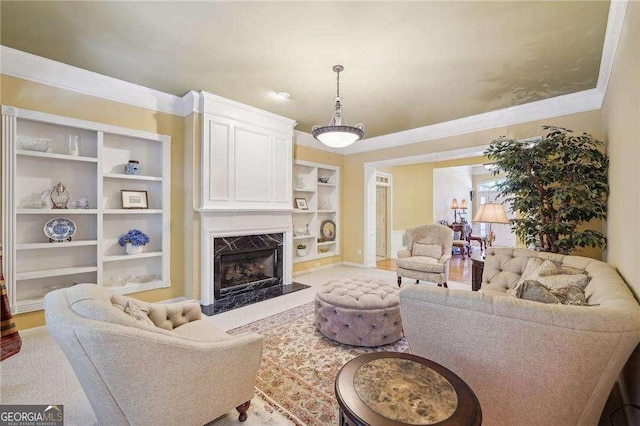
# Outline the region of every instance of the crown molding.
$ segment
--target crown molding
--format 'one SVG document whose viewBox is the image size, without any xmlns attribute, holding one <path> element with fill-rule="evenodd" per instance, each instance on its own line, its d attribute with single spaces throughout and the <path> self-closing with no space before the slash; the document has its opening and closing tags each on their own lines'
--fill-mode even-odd
<svg viewBox="0 0 640 426">
<path fill-rule="evenodd" d="M 182 98 L 169 94 L 83 69 L 4 46 L 0 46 L 0 70 L 2 74 L 59 88 L 105 99 L 176 115 L 181 115 L 183 109 Z"/>
<path fill-rule="evenodd" d="M 598 79 L 596 87 L 602 94 L 602 102 L 604 98 L 613 66 L 618 45 L 624 23 L 627 8 L 628 4 L 628 0 L 611 0 L 610 6 L 602 54 Z"/>
<path fill-rule="evenodd" d="M 598 89 L 590 89 L 585 91 L 555 97 L 486 113 L 471 116 L 427 126 L 367 139 L 363 139 L 362 142 L 347 147 L 344 152 L 346 155 L 399 146 L 422 142 L 506 126 L 593 110 L 599 109 L 602 104 L 603 95 Z"/>
</svg>

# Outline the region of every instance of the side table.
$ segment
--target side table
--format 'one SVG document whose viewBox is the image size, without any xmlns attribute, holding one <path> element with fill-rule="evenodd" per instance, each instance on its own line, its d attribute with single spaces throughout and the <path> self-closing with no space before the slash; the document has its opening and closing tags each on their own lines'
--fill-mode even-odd
<svg viewBox="0 0 640 426">
<path fill-rule="evenodd" d="M 335 392 L 340 408 L 339 426 L 366 426 L 431 425 L 482 425 L 482 413 L 478 399 L 469 386 L 457 375 L 441 365 L 429 360 L 412 354 L 391 352 L 375 352 L 361 355 L 346 363 L 337 374 L 335 385 Z"/>
<path fill-rule="evenodd" d="M 471 257 L 472 265 L 472 291 L 477 291 L 481 288 L 482 278 L 484 266 L 484 258 L 480 257 L 474 257 Z"/>
</svg>

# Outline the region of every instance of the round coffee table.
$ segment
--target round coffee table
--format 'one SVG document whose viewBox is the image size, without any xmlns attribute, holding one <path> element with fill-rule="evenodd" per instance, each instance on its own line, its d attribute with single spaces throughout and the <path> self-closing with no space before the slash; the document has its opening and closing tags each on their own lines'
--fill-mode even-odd
<svg viewBox="0 0 640 426">
<path fill-rule="evenodd" d="M 411 354 L 390 352 L 378 352 L 361 355 L 346 363 L 337 374 L 335 385 L 335 392 L 340 408 L 340 425 L 373 425 L 377 426 L 408 425 L 480 425 L 482 421 L 481 407 L 476 396 L 467 384 L 453 372 L 434 362 Z"/>
</svg>

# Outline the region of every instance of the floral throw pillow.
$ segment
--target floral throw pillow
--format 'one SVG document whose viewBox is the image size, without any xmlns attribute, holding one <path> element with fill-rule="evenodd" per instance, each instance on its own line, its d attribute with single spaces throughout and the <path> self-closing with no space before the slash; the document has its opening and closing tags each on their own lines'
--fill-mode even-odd
<svg viewBox="0 0 640 426">
<path fill-rule="evenodd" d="M 526 280 L 516 293 L 515 296 L 521 299 L 539 302 L 549 304 L 561 304 L 577 306 L 596 306 L 587 304 L 584 289 L 577 285 L 571 285 L 556 289 L 550 288 L 539 282 L 534 280 Z"/>
</svg>

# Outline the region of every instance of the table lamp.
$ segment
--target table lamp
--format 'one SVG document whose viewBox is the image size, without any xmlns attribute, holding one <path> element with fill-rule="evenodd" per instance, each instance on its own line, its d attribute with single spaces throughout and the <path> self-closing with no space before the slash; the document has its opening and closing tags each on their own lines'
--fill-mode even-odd
<svg viewBox="0 0 640 426">
<path fill-rule="evenodd" d="M 479 205 L 478 210 L 473 218 L 473 222 L 485 223 L 489 223 L 489 232 L 487 236 L 487 243 L 490 247 L 495 238 L 495 235 L 492 230 L 492 224 L 496 223 L 501 224 L 509 224 L 510 222 L 506 215 L 506 213 L 503 204 L 499 203 L 488 202 L 484 204 Z"/>
</svg>

